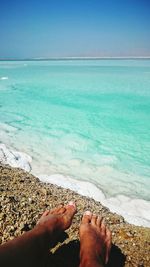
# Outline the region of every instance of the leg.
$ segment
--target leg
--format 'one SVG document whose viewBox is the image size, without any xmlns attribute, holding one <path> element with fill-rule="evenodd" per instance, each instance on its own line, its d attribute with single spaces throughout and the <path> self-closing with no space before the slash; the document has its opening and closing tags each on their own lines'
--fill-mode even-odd
<svg viewBox="0 0 150 267">
<path fill-rule="evenodd" d="M 101 267 L 107 264 L 109 257 L 111 246 L 111 233 L 106 227 L 104 223 L 102 218 L 98 216 L 92 214 L 91 212 L 87 211 L 83 216 L 82 221 L 80 227 L 80 267 Z"/>
<path fill-rule="evenodd" d="M 72 202 L 65 206 L 62 206 L 54 210 L 45 212 L 34 229 L 26 233 L 21 236 L 10 241 L 0 246 L 0 266 L 13 266 L 18 267 L 22 266 L 34 267 L 43 266 L 45 262 L 45 259 L 48 254 L 49 249 L 57 239 L 59 235 L 65 230 L 70 227 L 73 217 L 76 212 L 75 204 Z"/>
</svg>

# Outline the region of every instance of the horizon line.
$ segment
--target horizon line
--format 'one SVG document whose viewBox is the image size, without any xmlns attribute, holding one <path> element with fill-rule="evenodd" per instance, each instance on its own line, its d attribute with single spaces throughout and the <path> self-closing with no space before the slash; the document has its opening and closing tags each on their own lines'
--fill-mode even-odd
<svg viewBox="0 0 150 267">
<path fill-rule="evenodd" d="M 27 61 L 34 60 L 32 61 L 40 60 L 38 61 L 47 60 L 75 60 L 86 59 L 84 60 L 89 59 L 90 60 L 99 59 L 150 59 L 150 56 L 97 56 L 99 57 L 91 56 L 68 56 L 64 57 L 42 57 L 20 58 L 0 58 L 0 61 Z"/>
</svg>

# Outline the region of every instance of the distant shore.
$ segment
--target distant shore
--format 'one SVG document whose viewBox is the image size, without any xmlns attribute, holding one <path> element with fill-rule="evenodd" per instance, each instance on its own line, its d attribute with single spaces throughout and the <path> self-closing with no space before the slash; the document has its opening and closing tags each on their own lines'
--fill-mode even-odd
<svg viewBox="0 0 150 267">
<path fill-rule="evenodd" d="M 110 228 L 112 232 L 113 247 L 110 260 L 110 266 L 149 266 L 150 244 L 150 228 L 139 227 L 126 223 L 122 217 L 116 214 L 111 213 L 108 209 L 101 205 L 101 203 L 87 197 L 82 196 L 68 189 L 64 189 L 54 185 L 42 183 L 39 179 L 21 169 L 13 168 L 7 165 L 0 165 L 0 186 L 1 194 L 0 198 L 1 208 L 0 220 L 1 230 L 1 243 L 13 238 L 33 228 L 41 214 L 46 209 L 50 209 L 62 203 L 66 203 L 71 200 L 75 201 L 78 208 L 78 212 L 69 231 L 67 231 L 68 237 L 65 241 L 54 248 L 50 254 L 50 259 L 54 265 L 51 266 L 59 266 L 60 262 L 63 262 L 62 266 L 67 266 L 65 261 L 70 259 L 71 262 L 73 253 L 74 257 L 74 261 L 71 266 L 75 266 L 75 261 L 78 260 L 78 252 L 79 248 L 78 231 L 79 225 L 83 212 L 88 209 L 104 217 L 107 224 Z M 65 255 L 67 252 L 67 258 Z"/>
<path fill-rule="evenodd" d="M 118 57 L 108 57 L 110 56 L 106 57 L 105 56 L 103 57 L 89 57 L 91 56 L 83 57 L 77 57 L 71 56 L 73 57 L 69 56 L 71 57 L 52 57 L 44 58 L 46 57 L 32 58 L 0 58 L 0 61 L 50 61 L 57 60 L 55 61 L 64 60 L 112 60 L 110 59 L 115 60 L 144 60 L 148 59 L 149 61 L 150 57 L 150 56 L 144 56 L 146 57 L 142 56 L 136 57 L 136 56 Z"/>
</svg>

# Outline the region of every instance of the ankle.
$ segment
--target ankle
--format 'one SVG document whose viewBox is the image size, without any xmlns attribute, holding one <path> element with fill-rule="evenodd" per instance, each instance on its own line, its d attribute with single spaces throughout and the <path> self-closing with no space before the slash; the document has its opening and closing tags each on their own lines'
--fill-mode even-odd
<svg viewBox="0 0 150 267">
<path fill-rule="evenodd" d="M 98 260 L 99 259 L 94 259 L 87 257 L 83 258 L 81 258 L 80 261 L 80 266 L 78 267 L 104 267 L 105 266 L 100 259 Z"/>
<path fill-rule="evenodd" d="M 40 239 L 42 244 L 43 243 L 46 247 L 50 245 L 57 237 L 62 231 L 60 222 L 57 218 L 53 218 L 52 220 L 51 218 L 51 222 L 47 221 L 42 223 L 37 224 L 34 229 L 33 228 L 35 234 L 39 237 L 39 241 Z"/>
<path fill-rule="evenodd" d="M 105 265 L 100 257 L 95 255 L 90 255 L 90 253 L 84 253 L 80 252 L 80 267 L 104 267 Z"/>
<path fill-rule="evenodd" d="M 60 222 L 57 217 L 53 216 L 55 217 L 51 217 L 51 220 L 48 220 L 42 221 L 36 225 L 34 229 L 36 229 L 36 231 L 38 231 L 44 234 L 44 236 L 46 232 L 46 235 L 51 237 L 52 233 L 54 233 L 56 231 L 58 232 L 61 227 Z"/>
<path fill-rule="evenodd" d="M 41 225 L 36 225 L 38 226 L 34 226 L 36 227 L 31 231 L 33 236 L 36 238 L 37 242 L 37 246 L 42 249 L 47 248 L 49 243 L 49 238 L 50 240 L 49 235 L 47 229 Z"/>
</svg>

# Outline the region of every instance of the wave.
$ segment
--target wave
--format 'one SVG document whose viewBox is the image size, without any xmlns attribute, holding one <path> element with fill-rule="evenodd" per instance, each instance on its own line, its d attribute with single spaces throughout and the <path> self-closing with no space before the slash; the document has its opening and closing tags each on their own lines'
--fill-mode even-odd
<svg viewBox="0 0 150 267">
<path fill-rule="evenodd" d="M 81 195 L 85 196 L 90 197 L 102 203 L 102 204 L 110 209 L 110 211 L 117 213 L 123 216 L 127 222 L 132 224 L 141 226 L 150 227 L 150 215 L 147 210 L 150 210 L 150 202 L 145 200 L 128 197 L 124 195 L 117 195 L 113 197 L 106 198 L 105 193 L 99 188 L 95 185 L 89 182 L 76 180 L 68 176 L 65 176 L 61 174 L 57 174 L 49 175 L 39 174 L 41 175 L 35 175 L 43 182 L 49 183 L 73 190 Z M 8 164 L 13 167 L 18 167 L 23 169 L 29 172 L 32 170 L 31 164 L 32 158 L 28 155 L 24 153 L 8 149 L 4 144 L 0 144 L 0 162 L 4 164 Z"/>
</svg>

